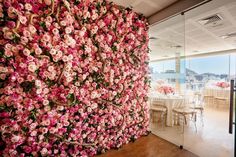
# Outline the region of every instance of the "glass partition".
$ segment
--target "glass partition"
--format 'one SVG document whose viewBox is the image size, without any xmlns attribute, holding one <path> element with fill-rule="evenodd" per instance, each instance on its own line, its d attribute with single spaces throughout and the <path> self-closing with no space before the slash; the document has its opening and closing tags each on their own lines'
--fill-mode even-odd
<svg viewBox="0 0 236 157">
<path fill-rule="evenodd" d="M 186 67 L 186 92 L 192 96 L 188 96 L 189 101 L 196 113 L 197 128 L 197 132 L 193 132 L 190 128 L 186 128 L 184 134 L 184 148 L 199 156 L 230 157 L 234 157 L 234 140 L 235 130 L 231 134 L 229 131 L 230 125 L 232 128 L 232 122 L 229 117 L 235 113 L 235 101 L 230 102 L 230 94 L 235 95 L 233 91 L 230 87 L 231 83 L 231 80 L 235 80 L 235 57 L 236 47 L 235 40 L 236 38 L 230 35 L 236 31 L 236 11 L 236 4 L 235 0 L 214 0 L 185 13 L 185 29 Z M 218 20 L 212 21 L 214 18 L 218 18 Z"/>
<path fill-rule="evenodd" d="M 151 27 L 149 37 L 150 35 L 150 47 L 151 51 L 150 55 L 151 61 L 149 65 L 150 69 L 151 84 L 151 88 L 149 93 L 150 107 L 150 126 L 152 133 L 173 143 L 179 146 L 183 146 L 183 139 L 184 125 L 182 117 L 174 111 L 174 110 L 184 106 L 185 104 L 185 100 L 184 96 L 185 92 L 185 56 L 184 52 L 185 48 L 184 25 L 184 15 L 178 15 L 168 20 L 156 25 Z"/>
<path fill-rule="evenodd" d="M 150 128 L 152 133 L 190 151 L 199 156 L 205 157 L 212 156 L 218 157 L 222 156 L 227 157 L 233 157 L 235 149 L 234 141 L 235 137 L 235 101 L 235 93 L 233 90 L 232 80 L 236 81 L 236 36 L 235 38 L 236 30 L 236 4 L 235 0 L 213 0 L 184 13 L 184 15 L 178 15 L 156 25 L 151 27 L 150 32 L 150 47 L 151 51 L 150 56 L 151 61 L 149 65 L 150 67 L 151 87 L 149 92 L 150 108 Z"/>
</svg>

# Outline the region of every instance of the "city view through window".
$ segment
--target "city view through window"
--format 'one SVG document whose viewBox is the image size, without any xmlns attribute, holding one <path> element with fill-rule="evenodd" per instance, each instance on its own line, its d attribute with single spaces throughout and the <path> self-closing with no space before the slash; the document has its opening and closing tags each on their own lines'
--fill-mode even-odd
<svg viewBox="0 0 236 157">
<path fill-rule="evenodd" d="M 180 69 L 180 73 L 178 75 L 179 80 L 181 85 L 190 90 L 201 90 L 205 87 L 215 83 L 219 81 L 229 82 L 229 80 L 235 76 L 235 60 L 236 54 L 228 54 L 226 55 L 207 56 L 202 57 L 190 58 L 181 59 Z M 150 69 L 152 86 L 155 86 L 156 82 L 161 80 L 174 87 L 175 85 L 176 79 L 175 60 L 173 59 L 171 60 L 167 60 L 152 62 L 149 65 Z"/>
</svg>

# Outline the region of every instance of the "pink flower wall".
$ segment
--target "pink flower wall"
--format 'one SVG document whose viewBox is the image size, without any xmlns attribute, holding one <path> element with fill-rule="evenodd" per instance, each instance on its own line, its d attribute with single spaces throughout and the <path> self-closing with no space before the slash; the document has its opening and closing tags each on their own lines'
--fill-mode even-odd
<svg viewBox="0 0 236 157">
<path fill-rule="evenodd" d="M 0 0 L 0 110 L 0 153 L 4 156 L 91 156 L 102 153 L 111 148 L 117 148 L 148 133 L 148 121 L 147 92 L 149 84 L 148 73 L 148 25 L 145 17 L 134 12 L 130 9 L 124 9 L 105 0 Z"/>
</svg>

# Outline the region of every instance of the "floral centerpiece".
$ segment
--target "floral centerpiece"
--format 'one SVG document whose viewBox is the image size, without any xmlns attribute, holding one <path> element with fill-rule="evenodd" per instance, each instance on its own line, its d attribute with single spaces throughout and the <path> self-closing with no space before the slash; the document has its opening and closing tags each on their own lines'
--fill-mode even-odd
<svg viewBox="0 0 236 157">
<path fill-rule="evenodd" d="M 220 82 L 217 82 L 216 85 L 218 87 L 223 88 L 227 88 L 231 85 L 227 82 L 222 82 L 224 81 Z"/>
<path fill-rule="evenodd" d="M 174 88 L 170 86 L 166 85 L 161 85 L 163 86 L 159 86 L 157 90 L 159 93 L 167 95 L 170 94 L 174 94 L 175 92 Z"/>
<path fill-rule="evenodd" d="M 101 153 L 112 148 L 117 148 L 148 133 L 149 117 L 148 119 L 147 93 L 149 87 L 148 68 L 148 26 L 146 18 L 128 8 L 123 8 L 105 0 L 0 0 L 0 120 L 0 156 L 22 157 L 27 156 L 79 156 L 86 157 Z"/>
</svg>

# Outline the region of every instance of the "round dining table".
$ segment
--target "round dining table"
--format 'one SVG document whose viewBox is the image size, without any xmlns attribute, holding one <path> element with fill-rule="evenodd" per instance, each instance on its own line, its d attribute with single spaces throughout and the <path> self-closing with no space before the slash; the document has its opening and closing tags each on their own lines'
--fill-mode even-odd
<svg viewBox="0 0 236 157">
<path fill-rule="evenodd" d="M 153 94 L 149 96 L 150 102 L 150 106 L 151 106 L 153 101 L 161 101 L 167 108 L 167 113 L 166 126 L 173 126 L 174 124 L 174 122 L 172 110 L 175 108 L 183 107 L 185 104 L 185 99 L 182 97 L 173 95 L 165 96 L 158 96 Z"/>
<path fill-rule="evenodd" d="M 224 97 L 229 98 L 230 93 L 230 89 L 228 88 L 205 88 L 203 92 L 205 96 L 206 95 L 216 97 Z"/>
</svg>

